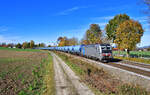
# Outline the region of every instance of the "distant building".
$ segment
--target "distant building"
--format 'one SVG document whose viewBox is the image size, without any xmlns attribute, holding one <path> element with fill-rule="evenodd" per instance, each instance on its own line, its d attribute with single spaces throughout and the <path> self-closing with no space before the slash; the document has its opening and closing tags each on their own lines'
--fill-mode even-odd
<svg viewBox="0 0 150 95">
<path fill-rule="evenodd" d="M 114 43 L 110 43 L 110 44 L 113 48 L 117 48 L 117 45 Z"/>
</svg>

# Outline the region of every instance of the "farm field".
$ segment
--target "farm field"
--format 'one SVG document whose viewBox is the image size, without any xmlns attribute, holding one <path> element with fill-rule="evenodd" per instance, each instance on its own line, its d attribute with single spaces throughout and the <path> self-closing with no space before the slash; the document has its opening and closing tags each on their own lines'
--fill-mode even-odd
<svg viewBox="0 0 150 95">
<path fill-rule="evenodd" d="M 0 48 L 0 95 L 39 95 L 43 93 L 53 93 L 54 90 L 53 78 L 52 57 L 48 52 L 44 51 L 28 49 L 22 50 L 24 49 L 16 49 Z M 53 84 L 47 87 L 47 83 Z M 49 88 L 51 88 L 50 92 L 46 90 Z M 46 76 L 48 76 L 52 78 L 52 79 L 47 78 Z M 51 91 L 52 89 L 53 91 Z"/>
<path fill-rule="evenodd" d="M 34 49 L 22 49 L 14 48 L 10 48 L 0 47 L 0 51 L 1 50 L 14 51 L 24 51 L 37 52 L 42 52 L 40 50 Z"/>
</svg>

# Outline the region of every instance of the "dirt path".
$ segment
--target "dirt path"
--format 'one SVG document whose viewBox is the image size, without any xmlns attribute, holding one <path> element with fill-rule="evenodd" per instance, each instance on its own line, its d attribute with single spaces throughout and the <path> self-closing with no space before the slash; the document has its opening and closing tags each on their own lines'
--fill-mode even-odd
<svg viewBox="0 0 150 95">
<path fill-rule="evenodd" d="M 60 64 L 56 58 L 56 57 L 53 56 L 54 67 L 55 69 L 54 68 L 55 72 L 55 77 L 56 91 L 56 95 L 77 95 L 76 91 L 74 91 L 73 85 L 71 83 L 68 79 L 68 78 L 63 69 L 60 65 Z"/>
<path fill-rule="evenodd" d="M 90 89 L 83 83 L 80 82 L 80 78 L 77 76 L 75 74 L 68 66 L 68 65 L 65 64 L 63 60 L 62 62 L 62 58 L 61 60 L 58 56 L 51 52 L 51 53 L 53 57 L 54 65 L 55 73 L 56 89 L 56 95 L 94 95 Z"/>
</svg>

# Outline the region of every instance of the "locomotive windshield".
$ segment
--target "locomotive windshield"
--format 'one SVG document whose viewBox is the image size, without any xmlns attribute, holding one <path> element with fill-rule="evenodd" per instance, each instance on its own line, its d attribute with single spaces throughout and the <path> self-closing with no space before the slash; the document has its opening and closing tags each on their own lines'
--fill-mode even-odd
<svg viewBox="0 0 150 95">
<path fill-rule="evenodd" d="M 101 46 L 102 52 L 103 53 L 112 53 L 111 46 Z"/>
</svg>

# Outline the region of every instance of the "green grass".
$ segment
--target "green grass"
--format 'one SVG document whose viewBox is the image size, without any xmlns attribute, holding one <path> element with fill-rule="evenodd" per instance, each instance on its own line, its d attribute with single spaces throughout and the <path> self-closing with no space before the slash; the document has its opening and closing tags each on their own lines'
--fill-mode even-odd
<svg viewBox="0 0 150 95">
<path fill-rule="evenodd" d="M 0 50 L 5 50 L 18 51 L 24 51 L 37 52 L 41 52 L 41 50 L 35 49 L 24 49 L 12 48 L 0 47 Z"/>
<path fill-rule="evenodd" d="M 85 73 L 80 67 L 75 64 L 73 64 L 67 59 L 70 59 L 66 56 L 59 54 L 59 58 L 60 56 L 70 68 L 79 75 L 83 75 Z"/>
<path fill-rule="evenodd" d="M 141 57 L 150 57 L 150 51 L 130 51 L 130 55 L 135 55 Z M 120 51 L 120 54 L 125 55 L 127 53 L 124 51 Z M 113 54 L 119 54 L 119 51 L 113 51 Z"/>
<path fill-rule="evenodd" d="M 130 58 L 126 57 L 116 56 L 113 57 L 115 58 L 125 60 L 133 61 L 137 62 L 146 63 L 150 64 L 150 59 L 146 59 L 140 58 L 140 57 L 146 57 L 150 57 L 150 51 L 131 51 L 130 54 L 131 55 L 139 56 L 139 59 L 138 57 L 137 59 L 135 56 L 135 58 L 131 58 L 130 56 Z M 121 54 L 125 55 L 127 53 L 124 51 L 120 51 L 120 55 Z M 113 51 L 113 54 L 119 54 L 119 51 Z"/>
<path fill-rule="evenodd" d="M 45 72 L 44 82 L 43 89 L 44 87 L 43 94 L 41 95 L 55 95 L 55 90 L 56 92 L 55 88 L 55 84 L 54 75 L 53 60 L 53 59 L 51 55 L 49 53 L 49 57 L 46 66 L 45 64 L 46 67 L 45 68 L 46 74 Z"/>
</svg>

